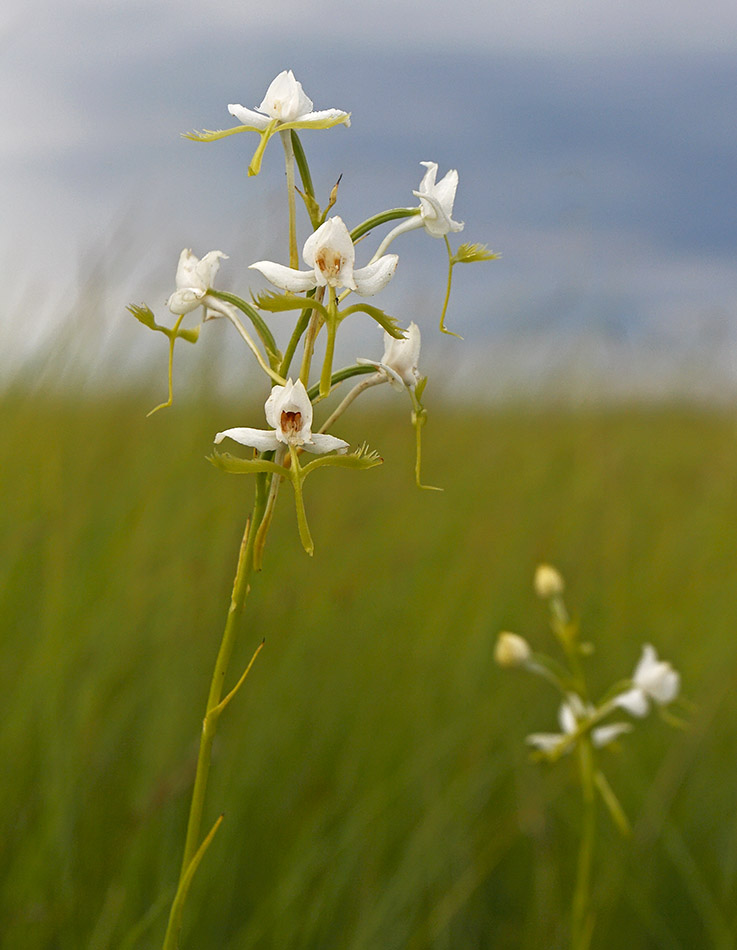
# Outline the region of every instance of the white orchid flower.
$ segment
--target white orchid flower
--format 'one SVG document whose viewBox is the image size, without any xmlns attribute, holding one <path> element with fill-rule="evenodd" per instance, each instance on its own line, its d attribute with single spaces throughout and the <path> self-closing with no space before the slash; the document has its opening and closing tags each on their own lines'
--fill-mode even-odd
<svg viewBox="0 0 737 950">
<path fill-rule="evenodd" d="M 464 226 L 464 222 L 457 222 L 452 219 L 453 207 L 459 179 L 457 170 L 452 169 L 437 183 L 436 179 L 438 164 L 431 162 L 420 162 L 427 170 L 421 181 L 419 189 L 412 193 L 420 199 L 421 217 L 422 224 L 427 232 L 434 237 L 442 237 L 451 232 L 460 232 Z"/>
<path fill-rule="evenodd" d="M 295 78 L 291 70 L 284 70 L 272 81 L 261 104 L 254 111 L 237 104 L 228 105 L 229 112 L 245 126 L 256 131 L 264 131 L 272 122 L 276 121 L 278 130 L 310 128 L 327 128 L 340 123 L 350 126 L 350 114 L 344 111 L 335 109 L 313 112 L 313 103 L 304 92 L 301 84 Z"/>
<path fill-rule="evenodd" d="M 632 677 L 633 687 L 617 697 L 613 704 L 638 717 L 644 717 L 649 711 L 651 700 L 661 706 L 669 704 L 676 698 L 680 689 L 680 675 L 669 662 L 658 660 L 657 651 L 649 644 L 645 644 L 640 658 Z"/>
<path fill-rule="evenodd" d="M 265 404 L 266 421 L 274 428 L 268 430 L 240 427 L 228 429 L 216 434 L 214 442 L 219 443 L 226 437 L 262 452 L 275 450 L 281 445 L 300 447 L 314 454 L 323 454 L 334 451 L 343 452 L 349 447 L 347 442 L 329 435 L 311 432 L 313 408 L 302 381 L 293 384 L 290 378 L 285 385 L 274 386 Z"/>
<path fill-rule="evenodd" d="M 364 296 L 371 296 L 383 289 L 391 279 L 397 266 L 398 256 L 393 254 L 382 256 L 364 268 L 354 269 L 355 249 L 347 228 L 340 217 L 336 216 L 326 220 L 306 241 L 303 248 L 303 258 L 310 270 L 302 271 L 269 261 L 259 261 L 249 266 L 259 271 L 272 283 L 279 288 L 297 293 L 321 286 L 329 286 L 333 288 L 345 287 Z"/>
<path fill-rule="evenodd" d="M 459 179 L 457 170 L 452 169 L 437 183 L 436 179 L 438 166 L 435 162 L 420 162 L 427 170 L 422 178 L 419 189 L 412 193 L 420 199 L 419 214 L 415 213 L 403 221 L 387 234 L 376 252 L 376 258 L 383 254 L 394 239 L 401 234 L 422 227 L 432 236 L 439 238 L 444 237 L 450 232 L 460 232 L 464 227 L 464 222 L 457 222 L 452 219 L 453 207 Z"/>
<path fill-rule="evenodd" d="M 559 710 L 559 722 L 562 733 L 534 733 L 526 737 L 527 744 L 547 754 L 553 753 L 560 747 L 564 746 L 567 753 L 572 747 L 571 738 L 596 712 L 595 707 L 585 703 L 576 693 L 568 693 Z M 632 725 L 628 723 L 614 723 L 597 727 L 591 730 L 591 738 L 595 747 L 602 747 L 608 745 L 623 734 L 632 731 Z"/>
<path fill-rule="evenodd" d="M 392 387 L 400 391 L 406 388 L 413 390 L 421 379 L 418 369 L 418 365 L 421 341 L 419 328 L 415 323 L 411 322 L 402 339 L 397 339 L 385 332 L 384 337 L 385 348 L 384 353 L 380 361 L 374 361 L 362 358 L 357 358 L 356 362 L 363 365 L 373 365 L 390 383 Z"/>
<path fill-rule="evenodd" d="M 175 281 L 177 289 L 168 299 L 166 304 L 171 312 L 177 315 L 185 315 L 200 306 L 206 307 L 206 318 L 222 315 L 223 303 L 207 293 L 213 284 L 219 268 L 221 259 L 227 259 L 227 255 L 220 251 L 210 251 L 200 260 L 190 249 L 184 248 L 180 254 Z"/>
</svg>

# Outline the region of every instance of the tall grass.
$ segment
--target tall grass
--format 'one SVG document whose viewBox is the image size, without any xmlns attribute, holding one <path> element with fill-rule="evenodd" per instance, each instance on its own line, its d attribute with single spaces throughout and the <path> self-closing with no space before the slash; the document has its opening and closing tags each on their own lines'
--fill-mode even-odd
<svg viewBox="0 0 737 950">
<path fill-rule="evenodd" d="M 732 947 L 737 937 L 737 813 L 737 662 L 737 455 L 730 416 L 672 408 L 545 412 L 514 408 L 433 414 L 426 430 L 425 474 L 444 494 L 414 490 L 411 429 L 404 414 L 357 415 L 335 434 L 377 447 L 387 463 L 366 474 L 325 470 L 307 483 L 307 506 L 318 552 L 311 561 L 301 550 L 288 491 L 284 495 L 244 622 L 234 675 L 263 635 L 267 643 L 245 687 L 222 722 L 206 809 L 210 822 L 223 810 L 226 819 L 193 886 L 182 939 L 187 949 L 332 948 L 399 950 L 563 946 L 575 850 L 577 800 L 569 762 L 549 769 L 528 762 L 523 736 L 554 725 L 556 699 L 543 685 L 493 668 L 495 633 L 511 626 L 541 646 L 546 633 L 545 608 L 531 594 L 532 570 L 541 559 L 553 561 L 568 577 L 569 599 L 598 650 L 591 667 L 601 686 L 630 671 L 648 639 L 683 672 L 684 691 L 698 706 L 690 733 L 653 727 L 630 736 L 607 770 L 636 828 L 628 843 L 602 822 L 594 890 L 598 947 Z M 252 486 L 247 477 L 223 475 L 204 460 L 215 431 L 248 418 L 205 403 L 177 406 L 146 421 L 146 397 L 77 402 L 14 393 L 3 397 L 4 437 L 0 446 L 1 753 L 0 944 L 9 948 L 151 948 L 159 946 L 178 865 L 201 716 Z"/>
</svg>

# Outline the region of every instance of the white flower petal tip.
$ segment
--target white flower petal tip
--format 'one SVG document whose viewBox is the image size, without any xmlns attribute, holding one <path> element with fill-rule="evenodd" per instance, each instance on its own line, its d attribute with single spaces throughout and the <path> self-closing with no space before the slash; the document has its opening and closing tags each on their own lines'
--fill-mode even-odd
<svg viewBox="0 0 737 950">
<path fill-rule="evenodd" d="M 622 735 L 632 732 L 633 728 L 631 723 L 614 723 L 599 727 L 593 729 L 591 735 L 594 746 L 600 748 L 610 744 L 618 739 Z"/>
<path fill-rule="evenodd" d="M 263 430 L 244 427 L 236 427 L 217 433 L 214 440 L 214 444 L 220 444 L 226 437 L 238 443 L 258 450 L 262 452 L 275 450 L 278 446 L 278 442 L 275 433 L 269 430 Z"/>
<path fill-rule="evenodd" d="M 350 125 L 349 113 L 342 110 L 332 109 L 313 112 L 313 101 L 307 96 L 291 70 L 284 70 L 271 83 L 262 101 L 255 111 L 238 104 L 228 104 L 228 111 L 244 125 L 257 131 L 264 131 L 274 120 L 278 126 L 287 126 L 291 128 L 327 128 L 340 123 Z"/>
<path fill-rule="evenodd" d="M 184 248 L 180 254 L 175 280 L 176 290 L 167 300 L 167 305 L 170 311 L 178 315 L 182 315 L 190 312 L 202 304 L 208 289 L 212 287 L 220 265 L 220 261 L 227 258 L 226 254 L 218 250 L 209 252 L 200 260 L 190 249 Z"/>
<path fill-rule="evenodd" d="M 442 237 L 451 232 L 460 232 L 463 228 L 465 223 L 452 220 L 453 207 L 459 179 L 456 169 L 449 170 L 441 181 L 436 183 L 438 165 L 433 162 L 420 162 L 427 170 L 417 191 L 413 192 L 420 200 L 420 208 L 422 223 L 428 233 L 434 237 Z"/>
<path fill-rule="evenodd" d="M 355 284 L 355 290 L 362 296 L 373 296 L 384 288 L 390 281 L 394 275 L 398 262 L 398 256 L 394 254 L 387 254 L 363 268 L 354 271 L 353 276 Z"/>
</svg>

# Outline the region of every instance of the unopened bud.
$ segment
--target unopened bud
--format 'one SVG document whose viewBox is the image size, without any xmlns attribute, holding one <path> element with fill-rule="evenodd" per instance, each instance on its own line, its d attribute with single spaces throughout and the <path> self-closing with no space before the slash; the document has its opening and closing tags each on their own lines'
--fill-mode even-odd
<svg viewBox="0 0 737 950">
<path fill-rule="evenodd" d="M 538 596 L 545 599 L 562 594 L 564 589 L 564 583 L 563 578 L 557 569 L 547 564 L 540 564 L 536 570 L 534 580 L 534 587 Z"/>
<path fill-rule="evenodd" d="M 524 665 L 531 655 L 531 649 L 526 639 L 517 634 L 509 632 L 501 632 L 497 640 L 494 655 L 496 663 L 500 666 L 506 668 L 516 667 Z"/>
</svg>

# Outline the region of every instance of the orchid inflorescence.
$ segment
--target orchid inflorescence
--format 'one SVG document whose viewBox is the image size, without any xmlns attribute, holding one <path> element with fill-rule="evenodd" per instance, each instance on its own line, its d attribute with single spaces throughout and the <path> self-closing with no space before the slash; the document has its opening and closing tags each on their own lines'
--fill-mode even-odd
<svg viewBox="0 0 737 950">
<path fill-rule="evenodd" d="M 362 449 L 349 454 L 347 442 L 325 433 L 363 391 L 385 382 L 410 396 L 416 439 L 416 482 L 423 488 L 420 476 L 420 432 L 427 419 L 422 397 L 427 379 L 419 373 L 420 329 L 412 320 L 405 331 L 394 317 L 366 301 L 381 291 L 394 277 L 399 258 L 386 250 L 399 235 L 417 229 L 445 241 L 448 253 L 448 281 L 439 323 L 442 332 L 451 333 L 444 326 L 454 265 L 496 258 L 484 245 L 463 244 L 452 252 L 447 235 L 463 230 L 463 223 L 452 219 L 459 174 L 453 168 L 437 181 L 438 165 L 422 161 L 425 171 L 417 191 L 419 206 L 385 210 L 350 230 L 339 215 L 328 215 L 338 199 L 338 184 L 333 189 L 324 208 L 319 206 L 298 131 L 350 125 L 350 113 L 338 109 L 316 110 L 291 71 L 283 71 L 273 81 L 255 111 L 232 103 L 227 109 L 242 124 L 227 130 L 186 133 L 188 139 L 208 143 L 246 130 L 259 134 L 259 143 L 248 165 L 248 175 L 258 175 L 267 144 L 278 132 L 285 152 L 289 209 L 289 263 L 263 260 L 249 264 L 275 288 L 247 299 L 214 288 L 220 265 L 228 256 L 219 250 L 208 251 L 200 260 L 188 247 L 180 253 L 174 291 L 167 300 L 168 309 L 178 318 L 173 327 L 159 325 L 148 306 L 132 306 L 128 309 L 147 327 L 165 334 L 169 340 L 169 396 L 156 410 L 173 404 L 172 366 L 175 341 L 197 342 L 200 328 L 182 328 L 185 316 L 199 310 L 202 322 L 220 317 L 230 321 L 273 386 L 264 407 L 270 430 L 234 426 L 217 433 L 216 444 L 227 438 L 256 450 L 250 460 L 215 451 L 210 459 L 225 471 L 264 474 L 274 496 L 278 482 L 287 478 L 295 489 L 300 535 L 307 552 L 313 552 L 302 503 L 302 485 L 305 475 L 319 464 L 367 468 L 382 462 L 378 455 Z M 333 364 L 337 331 L 345 319 L 358 312 L 369 316 L 384 330 L 385 346 L 381 359 L 358 358 L 353 365 L 336 371 Z M 351 377 L 361 377 L 318 431 L 312 431 L 313 407 Z M 281 352 L 268 325 L 269 314 L 295 312 L 296 320 L 286 350 Z M 399 221 L 384 237 L 372 257 L 356 267 L 356 243 L 376 228 Z M 301 255 L 307 269 L 299 269 L 295 204 L 296 193 L 303 198 L 312 230 L 304 241 Z M 317 382 L 310 384 L 314 347 L 324 329 L 324 352 Z M 304 450 L 322 458 L 303 466 L 299 459 Z M 300 344 L 303 352 L 299 366 L 293 365 Z M 301 191 L 296 184 L 295 167 L 301 176 Z"/>
<path fill-rule="evenodd" d="M 553 761 L 585 745 L 590 757 L 592 750 L 607 746 L 634 729 L 633 721 L 616 718 L 624 713 L 641 720 L 655 707 L 670 724 L 683 725 L 667 708 L 677 699 L 680 689 L 680 674 L 667 662 L 659 659 L 654 646 L 646 644 L 631 676 L 614 684 L 597 704 L 589 698 L 582 660 L 593 652 L 592 644 L 580 641 L 578 624 L 570 618 L 563 598 L 564 580 L 554 567 L 543 563 L 537 568 L 534 579 L 535 592 L 549 605 L 552 630 L 564 652 L 567 666 L 549 656 L 535 652 L 525 637 L 506 631 L 499 634 L 495 648 L 495 660 L 503 668 L 521 668 L 543 677 L 559 691 L 561 698 L 558 714 L 559 732 L 534 732 L 525 739 L 537 757 Z M 627 827 L 623 812 L 601 771 L 597 770 L 594 775 L 596 783 L 615 820 L 623 831 Z"/>
</svg>

